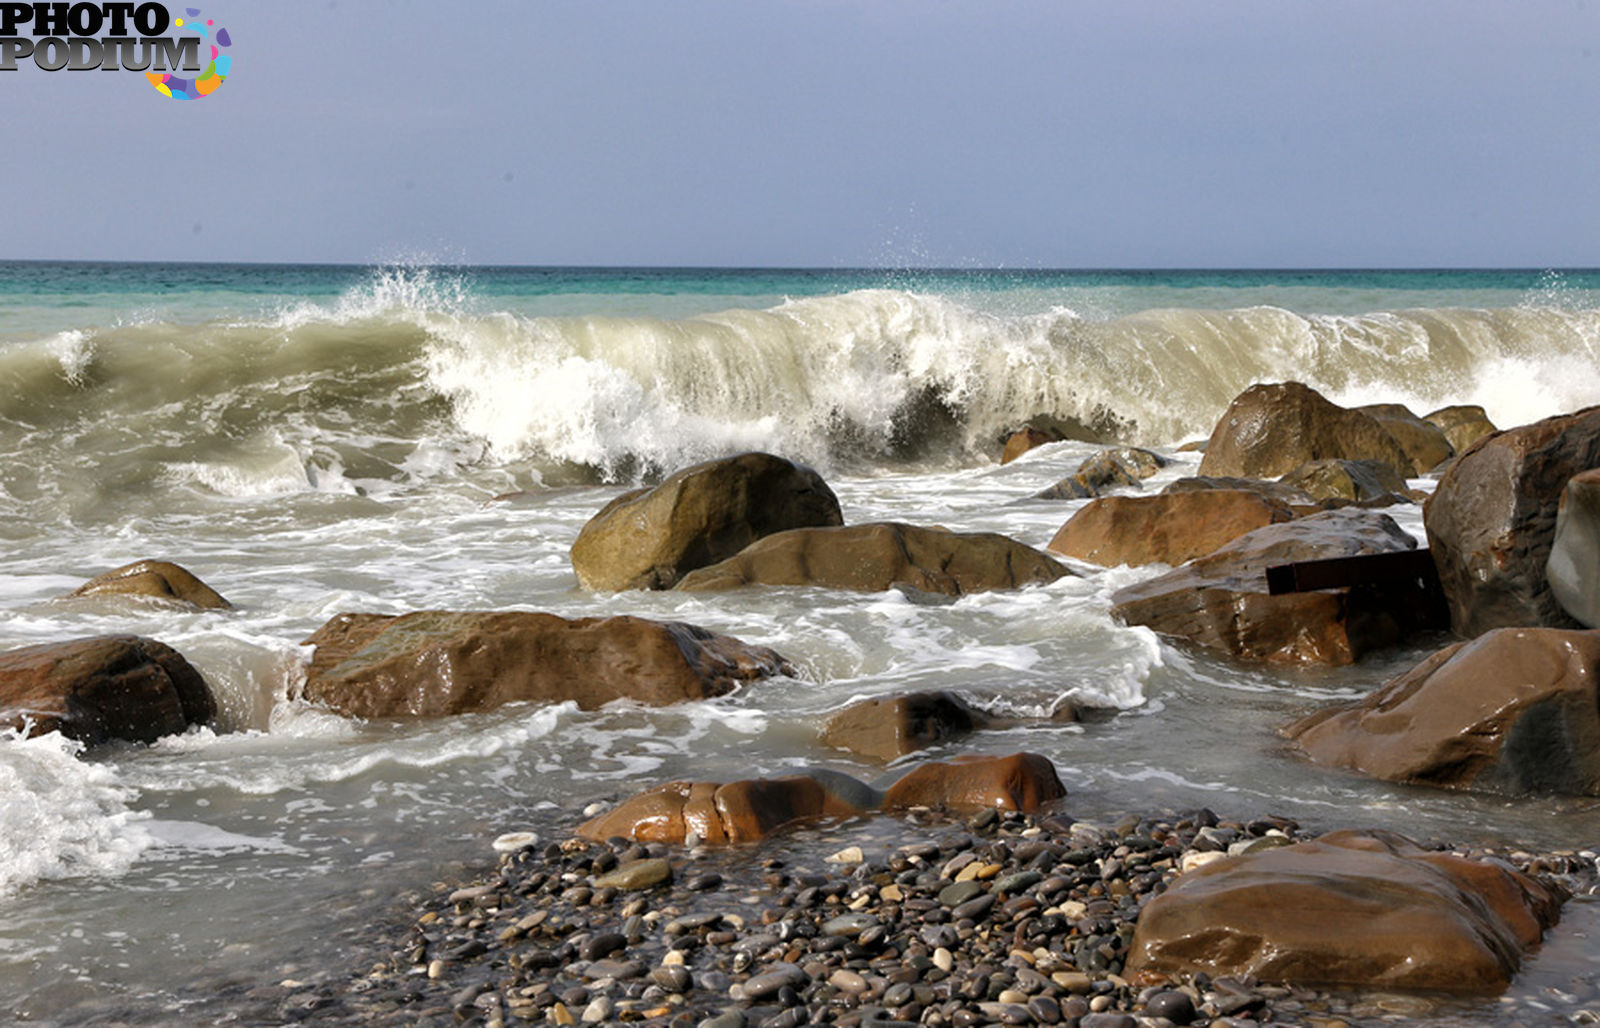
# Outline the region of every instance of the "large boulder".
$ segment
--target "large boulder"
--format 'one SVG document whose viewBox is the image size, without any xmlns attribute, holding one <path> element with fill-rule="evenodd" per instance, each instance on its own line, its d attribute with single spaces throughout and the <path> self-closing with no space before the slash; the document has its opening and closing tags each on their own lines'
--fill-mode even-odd
<svg viewBox="0 0 1600 1028">
<path fill-rule="evenodd" d="M 1285 474 L 1279 482 L 1303 491 L 1317 500 L 1346 500 L 1362 502 L 1387 500 L 1408 501 L 1412 498 L 1407 483 L 1393 467 L 1381 461 L 1326 459 L 1306 463 Z"/>
<path fill-rule="evenodd" d="M 1572 627 L 1576 623 L 1562 608 L 1549 585 L 1545 569 L 1551 554 L 1561 496 L 1568 481 L 1578 473 L 1600 466 L 1600 406 L 1486 436 L 1454 461 L 1425 506 L 1425 531 L 1450 608 L 1454 631 L 1471 637 L 1497 627 Z"/>
<path fill-rule="evenodd" d="M 1416 415 L 1402 404 L 1373 404 L 1353 408 L 1375 419 L 1400 445 L 1411 459 L 1411 466 L 1396 469 L 1404 473 L 1425 474 L 1453 456 L 1456 451 L 1443 430 L 1437 425 Z"/>
<path fill-rule="evenodd" d="M 1139 917 L 1124 974 L 1134 980 L 1150 975 L 1253 975 L 1265 981 L 1304 985 L 1495 994 L 1507 987 L 1524 954 L 1558 918 L 1561 896 L 1540 882 L 1507 867 L 1428 851 L 1394 833 L 1339 831 L 1314 840 L 1216 861 L 1179 876 L 1168 890 L 1148 903 Z"/>
<path fill-rule="evenodd" d="M 876 807 L 881 797 L 874 791 L 846 775 L 822 773 L 766 779 L 743 780 L 727 783 L 673 781 L 634 796 L 609 811 L 582 823 L 575 834 L 596 841 L 620 836 L 644 841 L 683 843 L 691 832 L 706 844 L 717 845 L 755 841 L 766 837 L 784 826 L 824 816 L 850 816 Z"/>
<path fill-rule="evenodd" d="M 204 678 L 176 650 L 154 639 L 130 635 L 110 635 L 25 647 L 0 653 L 0 726 L 38 734 L 55 731 L 91 746 L 118 739 L 146 743 L 214 720 L 217 706 Z"/>
<path fill-rule="evenodd" d="M 1051 582 L 1071 572 L 1055 560 L 1020 542 L 995 533 L 959 533 L 898 523 L 876 523 L 844 527 L 795 529 L 763 538 L 729 559 L 686 575 L 675 588 L 688 591 L 730 590 L 748 585 L 807 586 L 880 593 L 898 585 L 951 596 Z"/>
<path fill-rule="evenodd" d="M 583 527 L 573 545 L 570 556 L 581 586 L 592 590 L 669 589 L 688 571 L 729 558 L 756 540 L 776 532 L 799 527 L 842 525 L 843 519 L 836 496 L 815 471 L 770 454 L 748 453 L 679 470 L 656 487 L 625 493 L 606 505 Z"/>
<path fill-rule="evenodd" d="M 1600 633 L 1551 629 L 1497 629 L 1469 642 L 1449 646 L 1360 700 L 1319 710 L 1282 730 L 1317 763 L 1353 769 L 1389 781 L 1514 793 L 1535 792 L 1600 795 Z"/>
<path fill-rule="evenodd" d="M 1148 626 L 1163 634 L 1182 637 L 1204 647 L 1236 656 L 1282 663 L 1350 664 L 1372 648 L 1397 642 L 1415 630 L 1443 627 L 1439 600 L 1430 583 L 1402 578 L 1349 587 L 1269 595 L 1265 572 L 1267 567 L 1303 561 L 1414 550 L 1417 542 L 1386 515 L 1352 509 L 1325 512 L 1257 529 L 1164 575 L 1125 588 L 1112 595 L 1113 613 L 1126 624 Z"/>
<path fill-rule="evenodd" d="M 433 716 L 488 710 L 513 701 L 574 702 L 581 709 L 593 709 L 619 698 L 656 706 L 726 694 L 744 683 L 793 670 L 777 652 L 687 624 L 623 616 L 569 620 L 549 613 L 420 611 L 404 615 L 340 614 L 304 642 L 316 647 L 303 690 L 304 697 L 355 718 Z"/>
<path fill-rule="evenodd" d="M 1047 548 L 1051 552 L 1105 566 L 1163 563 L 1175 566 L 1208 553 L 1254 529 L 1294 519 L 1294 513 L 1287 505 L 1247 490 L 1202 490 L 1133 497 L 1107 497 L 1090 502 L 1074 514 L 1053 537 Z"/>
<path fill-rule="evenodd" d="M 883 799 L 883 808 L 893 810 L 918 806 L 963 811 L 993 808 L 1031 813 L 1067 794 L 1049 758 L 1034 753 L 1020 752 L 1006 756 L 967 756 L 944 762 L 930 762 L 919 765 L 890 786 Z"/>
<path fill-rule="evenodd" d="M 971 732 L 984 720 L 983 715 L 956 695 L 945 692 L 917 692 L 883 698 L 863 700 L 848 706 L 830 717 L 822 729 L 821 738 L 825 745 L 878 760 L 889 761 L 910 753 Z"/>
<path fill-rule="evenodd" d="M 1600 626 L 1600 469 L 1575 474 L 1566 484 L 1560 501 L 1551 552 L 1546 564 L 1546 576 L 1554 596 L 1564 611 L 1581 624 L 1592 628 Z"/>
<path fill-rule="evenodd" d="M 1499 430 L 1488 417 L 1483 407 L 1474 405 L 1456 405 L 1442 408 L 1424 416 L 1424 420 L 1440 429 L 1456 453 L 1463 452 L 1478 440 Z"/>
<path fill-rule="evenodd" d="M 140 560 L 95 577 L 71 593 L 71 597 L 114 595 L 136 595 L 203 609 L 232 609 L 232 604 L 183 567 L 166 561 Z"/>
<path fill-rule="evenodd" d="M 1398 469 L 1412 467 L 1412 460 L 1389 432 L 1373 416 L 1338 406 L 1302 383 L 1255 384 L 1236 397 L 1213 430 L 1198 472 L 1203 476 L 1240 476 L 1258 478 L 1277 478 L 1308 462 L 1330 458 L 1383 461 Z"/>
</svg>

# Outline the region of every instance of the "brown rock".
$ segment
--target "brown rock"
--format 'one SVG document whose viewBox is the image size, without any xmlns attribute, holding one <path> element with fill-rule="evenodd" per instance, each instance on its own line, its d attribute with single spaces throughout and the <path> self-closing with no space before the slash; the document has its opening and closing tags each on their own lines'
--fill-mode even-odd
<svg viewBox="0 0 1600 1028">
<path fill-rule="evenodd" d="M 1439 428 L 1456 453 L 1463 452 L 1478 440 L 1499 430 L 1488 418 L 1483 407 L 1474 405 L 1458 405 L 1442 408 L 1424 416 L 1424 420 Z"/>
<path fill-rule="evenodd" d="M 787 825 L 816 817 L 855 815 L 876 806 L 878 797 L 862 784 L 844 776 L 798 775 L 772 779 L 744 780 L 726 784 L 671 782 L 634 796 L 617 807 L 580 825 L 575 834 L 598 841 L 618 836 L 645 841 L 681 843 L 691 831 L 705 843 L 715 845 L 756 841 Z"/>
<path fill-rule="evenodd" d="M 1240 490 L 1254 492 L 1268 499 L 1290 506 L 1312 508 L 1317 501 L 1303 490 L 1277 481 L 1228 476 L 1192 476 L 1177 479 L 1170 483 L 1162 490 L 1162 494 L 1169 494 L 1210 490 Z"/>
<path fill-rule="evenodd" d="M 993 533 L 958 533 L 897 523 L 877 523 L 844 527 L 795 529 L 760 539 L 732 558 L 686 575 L 676 588 L 691 591 L 727 590 L 749 585 L 810 586 L 880 593 L 897 585 L 950 596 L 1050 582 L 1071 573 L 1052 558 L 1015 540 Z"/>
<path fill-rule="evenodd" d="M 142 560 L 124 566 L 91 579 L 69 595 L 73 597 L 108 595 L 138 595 L 206 609 L 233 609 L 233 605 L 180 565 L 162 561 Z"/>
<path fill-rule="evenodd" d="M 1353 769 L 1390 781 L 1513 793 L 1536 792 L 1600 795 L 1600 633 L 1549 629 L 1497 629 L 1466 643 L 1449 646 L 1359 701 L 1325 708 L 1283 729 L 1317 763 Z"/>
<path fill-rule="evenodd" d="M 1579 473 L 1567 481 L 1560 501 L 1551 552 L 1546 564 L 1546 576 L 1553 594 L 1563 610 L 1581 624 L 1590 627 L 1600 627 L 1600 469 Z"/>
<path fill-rule="evenodd" d="M 1062 441 L 1065 437 L 1059 433 L 1029 426 L 1014 433 L 1006 440 L 1000 459 L 1000 464 L 1005 465 L 1015 460 L 1027 451 L 1052 442 Z"/>
<path fill-rule="evenodd" d="M 887 789 L 883 802 L 884 809 L 901 809 L 914 806 L 941 807 L 956 810 L 995 808 L 1032 813 L 1067 794 L 1048 758 L 1032 753 L 1020 752 L 1006 757 L 986 756 L 963 757 L 947 762 L 922 763 Z"/>
<path fill-rule="evenodd" d="M 184 732 L 189 725 L 209 723 L 216 715 L 214 699 L 202 676 L 177 651 L 154 639 L 129 635 L 112 635 L 25 647 L 0 653 L 0 726 L 21 729 L 30 721 L 29 735 L 56 731 L 91 746 L 116 739 L 148 743 L 166 735 Z"/>
<path fill-rule="evenodd" d="M 1441 427 L 1417 416 L 1402 404 L 1373 404 L 1354 408 L 1378 421 L 1400 445 L 1411 459 L 1411 466 L 1400 466 L 1395 469 L 1406 474 L 1424 475 L 1454 455 L 1455 449 Z"/>
<path fill-rule="evenodd" d="M 592 590 L 661 589 L 671 588 L 686 572 L 733 556 L 753 541 L 776 532 L 799 527 L 840 525 L 844 522 L 835 495 L 815 471 L 765 453 L 748 453 L 679 470 L 656 487 L 626 493 L 605 506 L 582 528 L 570 556 L 581 585 Z"/>
<path fill-rule="evenodd" d="M 1306 463 L 1285 474 L 1280 480 L 1283 484 L 1302 490 L 1317 500 L 1335 500 L 1370 501 L 1391 499 L 1409 502 L 1410 494 L 1408 484 L 1392 466 L 1381 462 L 1368 460 L 1357 461 L 1328 459 Z"/>
<path fill-rule="evenodd" d="M 1381 584 L 1270 596 L 1264 574 L 1268 565 L 1414 549 L 1417 543 L 1385 515 L 1352 509 L 1325 512 L 1255 530 L 1160 577 L 1119 590 L 1112 597 L 1115 615 L 1129 625 L 1146 625 L 1163 634 L 1184 637 L 1193 643 L 1237 656 L 1281 663 L 1351 663 L 1369 649 L 1397 642 L 1413 631 L 1442 626 L 1437 595 L 1420 583 L 1400 579 Z"/>
<path fill-rule="evenodd" d="M 1332 458 L 1382 461 L 1396 468 L 1411 466 L 1410 458 L 1383 426 L 1371 416 L 1335 405 L 1316 391 L 1298 382 L 1254 385 L 1237 396 L 1214 429 L 1198 471 L 1204 476 L 1279 477 L 1310 461 Z"/>
<path fill-rule="evenodd" d="M 1576 624 L 1552 594 L 1545 571 L 1551 553 L 1560 498 L 1566 484 L 1575 474 L 1600 466 L 1600 406 L 1484 437 L 1460 456 L 1445 473 L 1425 507 L 1425 530 L 1450 607 L 1454 631 L 1471 637 L 1496 627 L 1571 627 Z"/>
<path fill-rule="evenodd" d="M 919 692 L 879 699 L 871 699 L 852 704 L 830 717 L 822 730 L 822 740 L 826 745 L 883 761 L 887 761 L 970 732 L 983 720 L 982 715 L 958 696 L 945 692 Z"/>
<path fill-rule="evenodd" d="M 686 624 L 629 617 L 565 619 L 549 613 L 423 611 L 404 615 L 340 614 L 304 642 L 316 647 L 303 692 L 306 698 L 353 717 L 433 716 L 487 710 L 515 701 L 574 702 L 582 709 L 593 709 L 618 698 L 659 705 L 725 694 L 752 680 L 791 672 L 788 663 L 773 651 Z"/>
<path fill-rule="evenodd" d="M 1344 831 L 1309 841 L 1218 861 L 1182 875 L 1141 912 L 1126 967 L 1128 976 L 1193 974 L 1254 975 L 1265 981 L 1310 985 L 1481 993 L 1501 992 L 1519 966 L 1522 955 L 1558 917 L 1560 898 L 1544 885 L 1509 868 L 1427 851 L 1393 833 Z"/>
<path fill-rule="evenodd" d="M 1252 492 L 1236 490 L 1204 490 L 1133 497 L 1111 497 L 1095 500 L 1081 508 L 1060 529 L 1047 547 L 1052 552 L 1106 566 L 1162 563 L 1177 565 L 1204 555 L 1256 528 L 1292 520 L 1295 514 L 1284 504 Z"/>
</svg>

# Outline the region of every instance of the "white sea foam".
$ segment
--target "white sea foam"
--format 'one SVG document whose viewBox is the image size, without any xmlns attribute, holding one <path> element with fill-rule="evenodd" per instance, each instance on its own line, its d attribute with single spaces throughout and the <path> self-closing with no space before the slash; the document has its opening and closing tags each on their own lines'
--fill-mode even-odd
<svg viewBox="0 0 1600 1028">
<path fill-rule="evenodd" d="M 55 733 L 22 739 L 13 731 L 0 732 L 0 855 L 0 897 L 7 896 L 38 880 L 91 876 L 114 876 L 126 871 L 153 842 L 146 815 L 130 808 L 138 792 L 119 782 L 115 767 L 79 760 L 80 745 Z"/>
</svg>

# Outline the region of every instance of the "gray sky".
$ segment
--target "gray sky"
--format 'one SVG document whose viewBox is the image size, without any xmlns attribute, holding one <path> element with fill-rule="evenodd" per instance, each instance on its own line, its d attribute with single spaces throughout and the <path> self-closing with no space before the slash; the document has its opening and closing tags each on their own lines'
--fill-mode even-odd
<svg viewBox="0 0 1600 1028">
<path fill-rule="evenodd" d="M 48 258 L 363 262 L 403 258 L 515 264 L 902 265 L 1108 267 L 1595 266 L 1600 252 L 1600 0 L 799 0 L 474 0 L 470 4 L 414 0 L 220 0 L 200 7 L 233 35 L 234 72 L 215 95 L 188 104 L 159 97 L 135 72 L 0 72 L 1 258 Z"/>
</svg>

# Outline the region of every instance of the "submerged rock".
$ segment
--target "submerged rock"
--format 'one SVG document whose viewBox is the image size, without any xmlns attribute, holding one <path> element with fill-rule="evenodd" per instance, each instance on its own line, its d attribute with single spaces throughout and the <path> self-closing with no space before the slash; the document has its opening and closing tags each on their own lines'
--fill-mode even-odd
<svg viewBox="0 0 1600 1028">
<path fill-rule="evenodd" d="M 1416 541 L 1385 515 L 1346 508 L 1257 529 L 1162 576 L 1120 590 L 1112 595 L 1113 613 L 1126 624 L 1146 626 L 1234 656 L 1284 663 L 1350 664 L 1368 650 L 1399 641 L 1414 631 L 1445 627 L 1439 598 L 1430 584 L 1404 578 L 1363 586 L 1269 595 L 1265 574 L 1266 567 L 1294 562 L 1415 549 Z"/>
<path fill-rule="evenodd" d="M 728 590 L 749 585 L 786 586 L 815 586 L 877 593 L 898 586 L 951 596 L 1051 582 L 1071 573 L 1055 560 L 1024 544 L 996 533 L 959 533 L 898 523 L 876 523 L 844 527 L 795 529 L 763 538 L 729 559 L 686 575 L 675 588 L 688 591 Z"/>
<path fill-rule="evenodd" d="M 0 726 L 42 734 L 53 730 L 91 746 L 117 739 L 148 743 L 166 735 L 181 733 L 190 726 L 209 723 L 216 715 L 215 701 L 203 677 L 176 650 L 154 639 L 131 635 L 110 635 L 25 647 L 0 653 Z"/>
<path fill-rule="evenodd" d="M 880 760 L 887 761 L 971 732 L 983 719 L 983 715 L 956 695 L 945 692 L 917 692 L 879 699 L 869 699 L 851 705 L 831 716 L 822 729 L 821 737 L 825 745 Z"/>
<path fill-rule="evenodd" d="M 1308 462 L 1330 458 L 1380 461 L 1398 469 L 1412 466 L 1411 458 L 1380 422 L 1365 413 L 1340 407 L 1303 383 L 1255 384 L 1236 397 L 1213 430 L 1199 469 L 1202 476 L 1234 476 L 1277 478 Z"/>
<path fill-rule="evenodd" d="M 1139 919 L 1127 963 L 1127 975 L 1162 974 L 1252 975 L 1271 982 L 1494 994 L 1506 988 L 1523 955 L 1558 918 L 1561 897 L 1552 889 L 1507 867 L 1428 851 L 1394 833 L 1339 831 L 1309 841 L 1220 860 L 1179 876 L 1167 891 L 1147 904 Z"/>
<path fill-rule="evenodd" d="M 166 561 L 140 560 L 95 577 L 71 593 L 70 597 L 117 595 L 136 595 L 204 609 L 234 609 L 232 604 L 183 567 Z"/>
<path fill-rule="evenodd" d="M 1600 469 L 1575 474 L 1566 484 L 1559 505 L 1552 549 L 1546 564 L 1546 577 L 1554 596 L 1564 611 L 1580 623 L 1591 628 L 1600 627 Z"/>
<path fill-rule="evenodd" d="M 1110 497 L 1093 501 L 1076 512 L 1054 536 L 1047 547 L 1049 551 L 1104 566 L 1162 563 L 1176 565 L 1206 554 L 1254 529 L 1294 519 L 1288 506 L 1250 491 L 1217 489 L 1133 497 Z"/>
<path fill-rule="evenodd" d="M 768 453 L 748 453 L 679 470 L 655 487 L 626 493 L 607 504 L 583 527 L 572 547 L 571 560 L 581 586 L 592 590 L 668 589 L 689 571 L 729 558 L 756 540 L 775 532 L 801 527 L 842 525 L 843 519 L 836 497 L 817 472 Z"/>
<path fill-rule="evenodd" d="M 566 619 L 549 613 L 423 611 L 404 615 L 340 614 L 304 641 L 316 648 L 303 690 L 303 697 L 354 717 L 434 716 L 488 710 L 514 701 L 574 702 L 582 709 L 594 709 L 617 698 L 658 705 L 722 695 L 744 683 L 793 671 L 776 652 L 691 625 L 629 617 Z"/>
<path fill-rule="evenodd" d="M 1446 471 L 1425 507 L 1425 531 L 1450 608 L 1453 630 L 1470 637 L 1498 627 L 1572 627 L 1575 623 L 1553 594 L 1545 572 L 1553 547 L 1560 500 L 1567 482 L 1581 472 L 1600 466 L 1600 406 L 1487 436 L 1467 450 Z"/>
<path fill-rule="evenodd" d="M 1390 781 L 1500 792 L 1600 795 L 1600 633 L 1549 629 L 1498 629 L 1466 643 L 1448 646 L 1361 700 L 1320 710 L 1286 727 L 1282 732 L 1318 763 L 1353 769 Z"/>
</svg>

